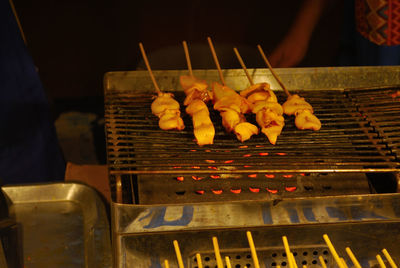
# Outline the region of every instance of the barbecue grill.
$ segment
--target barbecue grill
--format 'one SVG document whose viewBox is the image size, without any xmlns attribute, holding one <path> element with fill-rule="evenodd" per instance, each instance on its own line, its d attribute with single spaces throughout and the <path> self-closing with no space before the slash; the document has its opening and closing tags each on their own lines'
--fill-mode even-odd
<svg viewBox="0 0 400 268">
<path fill-rule="evenodd" d="M 282 250 L 276 238 L 280 235 L 295 234 L 301 230 L 305 235 L 294 241 L 305 262 L 314 265 L 315 257 L 309 252 L 326 252 L 321 236 L 307 237 L 324 229 L 332 232 L 332 236 L 341 246 L 349 243 L 345 232 L 358 233 L 377 227 L 386 229 L 375 234 L 377 239 L 390 234 L 391 238 L 384 241 L 400 254 L 396 242 L 400 234 L 388 228 L 398 228 L 398 215 L 391 200 L 398 199 L 397 191 L 400 163 L 400 96 L 396 95 L 400 88 L 399 67 L 343 67 L 339 68 L 312 68 L 278 69 L 277 72 L 291 92 L 300 94 L 313 106 L 315 113 L 322 123 L 321 131 L 299 131 L 294 125 L 293 118 L 285 117 L 285 126 L 276 145 L 271 145 L 262 133 L 243 143 L 224 131 L 219 114 L 211 109 L 211 117 L 216 129 L 214 144 L 200 147 L 195 143 L 190 115 L 182 114 L 186 128 L 182 131 L 163 131 L 158 128 L 158 118 L 151 114 L 150 106 L 155 91 L 147 72 L 143 71 L 107 73 L 105 77 L 105 112 L 108 161 L 112 199 L 115 263 L 119 267 L 129 267 L 129 263 L 135 261 L 145 267 L 155 265 L 171 253 L 173 239 L 185 240 L 184 251 L 188 267 L 196 267 L 193 257 L 196 249 L 201 251 L 206 255 L 213 248 L 206 241 L 213 234 L 221 237 L 226 250 L 237 260 L 234 267 L 244 267 L 249 251 L 244 240 L 233 238 L 243 236 L 243 228 L 252 228 L 259 237 L 256 241 L 266 267 L 282 262 Z M 186 75 L 187 71 L 155 71 L 155 76 L 162 90 L 173 93 L 182 106 L 184 94 L 179 85 L 179 75 Z M 339 218 L 316 213 L 309 219 L 303 211 L 326 211 L 327 207 L 338 207 L 337 199 L 346 204 L 346 209 L 361 206 L 368 216 L 357 218 L 351 213 Z M 254 82 L 267 82 L 276 93 L 280 103 L 284 102 L 285 96 L 267 69 L 250 69 Z M 226 85 L 241 91 L 249 85 L 243 70 L 223 70 Z M 195 70 L 194 75 L 211 83 L 219 80 L 217 70 Z M 265 207 L 281 220 L 266 221 Z M 354 244 L 358 245 L 366 241 L 362 235 L 354 235 Z M 384 202 L 389 213 L 383 216 L 378 205 Z M 367 263 L 373 250 L 360 252 Z M 254 115 L 247 115 L 247 121 L 255 123 Z M 324 259 L 329 263 L 333 261 L 328 253 Z M 213 259 L 209 257 L 209 267 L 214 267 Z M 198 242 L 187 241 L 190 236 Z M 383 195 L 377 193 L 388 192 L 393 194 Z"/>
</svg>

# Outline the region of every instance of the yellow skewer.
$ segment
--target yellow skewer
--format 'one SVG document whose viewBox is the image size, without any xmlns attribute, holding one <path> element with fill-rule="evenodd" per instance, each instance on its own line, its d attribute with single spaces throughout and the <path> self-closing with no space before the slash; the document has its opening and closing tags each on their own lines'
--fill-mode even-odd
<svg viewBox="0 0 400 268">
<path fill-rule="evenodd" d="M 376 255 L 376 258 L 381 268 L 386 268 L 386 266 L 383 261 L 380 255 L 378 255 L 380 254 Z"/>
<path fill-rule="evenodd" d="M 168 260 L 164 260 L 164 266 L 165 268 L 169 268 L 169 264 Z"/>
<path fill-rule="evenodd" d="M 196 256 L 197 264 L 198 268 L 203 268 L 202 263 L 201 257 L 200 253 L 197 253 Z"/>
<path fill-rule="evenodd" d="M 290 268 L 294 268 L 294 266 L 292 262 L 290 249 L 287 238 L 288 237 L 284 236 L 282 238 L 285 250 L 287 256 L 288 262 Z"/>
<path fill-rule="evenodd" d="M 345 251 L 346 249 L 346 251 L 353 263 L 355 268 L 361 268 L 361 265 L 360 264 L 353 253 L 349 247 L 346 247 Z"/>
<path fill-rule="evenodd" d="M 212 237 L 213 244 L 214 248 L 215 255 L 217 263 L 217 267 L 219 268 L 223 268 L 223 264 L 222 259 L 220 253 L 217 237 Z"/>
<path fill-rule="evenodd" d="M 345 258 L 340 257 L 340 259 L 342 263 L 345 268 L 348 268 L 347 264 L 344 259 Z"/>
<path fill-rule="evenodd" d="M 397 268 L 397 266 L 386 249 L 383 249 L 382 251 L 384 255 L 388 261 L 391 267 L 393 268 Z"/>
<path fill-rule="evenodd" d="M 260 268 L 260 267 L 257 255 L 255 248 L 254 242 L 250 231 L 247 231 L 246 233 L 250 247 L 251 253 L 253 260 L 253 261 L 255 268 Z"/>
<path fill-rule="evenodd" d="M 324 258 L 320 255 L 319 258 L 319 262 L 320 260 L 321 265 L 323 268 L 327 268 Z"/>
<path fill-rule="evenodd" d="M 345 268 L 345 267 L 340 259 L 340 258 L 336 251 L 327 234 L 325 234 L 324 233 L 323 238 L 328 246 L 329 249 L 335 260 L 339 267 L 340 268 Z"/>
<path fill-rule="evenodd" d="M 227 268 L 232 268 L 230 260 L 228 256 L 226 256 L 225 259 L 226 264 Z"/>
<path fill-rule="evenodd" d="M 217 68 L 218 72 L 221 82 L 224 86 L 226 85 L 225 82 L 222 72 L 219 62 L 219 61 L 216 54 L 215 49 L 213 45 L 212 41 L 210 37 L 207 38 L 209 45 L 209 46 L 211 50 L 212 55 Z"/>
<path fill-rule="evenodd" d="M 184 266 L 182 256 L 180 250 L 179 245 L 177 240 L 174 240 L 173 243 L 175 251 L 177 257 L 178 265 L 179 268 L 184 268 Z"/>
<path fill-rule="evenodd" d="M 290 253 L 292 262 L 295 268 L 298 268 L 297 262 L 296 261 L 292 252 Z"/>
</svg>

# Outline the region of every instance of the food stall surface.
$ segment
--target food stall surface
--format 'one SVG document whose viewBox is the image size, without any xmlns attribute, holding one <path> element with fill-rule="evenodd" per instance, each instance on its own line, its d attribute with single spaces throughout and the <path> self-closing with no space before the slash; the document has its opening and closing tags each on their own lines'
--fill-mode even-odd
<svg viewBox="0 0 400 268">
<path fill-rule="evenodd" d="M 21 226 L 24 268 L 42 267 L 111 267 L 112 260 L 109 224 L 104 204 L 95 190 L 82 184 L 74 183 L 55 183 L 51 184 L 41 184 L 18 186 L 4 186 L 2 189 L 9 203 L 9 215 Z"/>
</svg>

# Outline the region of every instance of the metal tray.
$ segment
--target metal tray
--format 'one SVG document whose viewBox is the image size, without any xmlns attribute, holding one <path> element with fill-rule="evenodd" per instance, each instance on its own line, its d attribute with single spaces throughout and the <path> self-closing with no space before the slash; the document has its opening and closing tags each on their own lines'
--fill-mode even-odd
<svg viewBox="0 0 400 268">
<path fill-rule="evenodd" d="M 300 198 L 266 201 L 196 203 L 180 205 L 142 205 L 112 204 L 115 267 L 163 267 L 163 259 L 168 259 L 172 267 L 178 267 L 172 242 L 178 239 L 186 267 L 197 267 L 194 256 L 198 251 L 202 255 L 204 267 L 215 267 L 212 240 L 213 235 L 218 238 L 222 255 L 231 257 L 234 267 L 240 268 L 249 263 L 253 267 L 246 235 L 247 230 L 252 231 L 258 255 L 263 267 L 284 266 L 284 250 L 281 237 L 285 234 L 297 255 L 298 267 L 307 263 L 307 267 L 321 267 L 317 257 L 322 254 L 329 267 L 336 267 L 322 237 L 324 233 L 328 234 L 341 256 L 352 266 L 344 249 L 349 246 L 357 257 L 363 267 L 378 267 L 375 257 L 384 247 L 390 252 L 396 263 L 399 263 L 400 251 L 400 194 L 382 194 L 380 195 L 363 195 L 328 197 Z"/>
<path fill-rule="evenodd" d="M 10 217 L 14 218 L 22 227 L 22 236 L 24 267 L 28 268 L 41 267 L 69 267 L 112 267 L 112 260 L 109 224 L 104 204 L 95 190 L 83 184 L 71 183 L 54 183 L 52 184 L 41 184 L 18 186 L 5 186 L 1 188 L 9 202 Z"/>
</svg>

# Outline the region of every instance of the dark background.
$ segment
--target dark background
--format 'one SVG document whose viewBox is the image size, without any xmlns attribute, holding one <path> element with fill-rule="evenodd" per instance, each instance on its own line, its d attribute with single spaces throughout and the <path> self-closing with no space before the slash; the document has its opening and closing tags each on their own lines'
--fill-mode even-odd
<svg viewBox="0 0 400 268">
<path fill-rule="evenodd" d="M 257 54 L 256 45 L 260 43 L 268 54 L 287 32 L 302 1 L 295 0 L 275 1 L 260 1 L 254 0 L 240 1 L 211 1 L 207 0 L 179 1 L 125 1 L 121 0 L 111 1 L 99 0 L 95 1 L 81 0 L 45 0 L 39 1 L 13 0 L 27 39 L 28 46 L 50 100 L 67 99 L 102 96 L 103 92 L 102 83 L 103 76 L 107 71 L 135 70 L 141 58 L 138 47 L 138 42 L 143 42 L 153 69 L 174 69 L 185 68 L 183 51 L 181 45 L 182 40 L 188 41 L 191 51 L 193 68 L 215 68 L 207 46 L 206 37 L 211 35 L 223 68 L 240 68 L 231 47 L 237 46 L 242 53 L 248 67 L 265 67 Z M 334 1 L 325 12 L 314 33 L 308 53 L 300 66 L 332 66 L 337 53 L 341 23 L 341 1 Z"/>
</svg>

